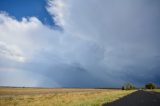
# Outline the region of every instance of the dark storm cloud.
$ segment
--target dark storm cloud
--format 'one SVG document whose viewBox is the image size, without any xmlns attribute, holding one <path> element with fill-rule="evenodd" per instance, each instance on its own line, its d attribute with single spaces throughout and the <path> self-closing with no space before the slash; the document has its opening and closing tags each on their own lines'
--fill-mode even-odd
<svg viewBox="0 0 160 106">
<path fill-rule="evenodd" d="M 90 0 L 85 1 L 75 1 L 76 7 L 72 6 L 71 23 L 72 21 L 73 30 L 76 30 L 78 34 L 87 39 L 97 42 L 98 45 L 103 46 L 104 50 L 104 58 L 97 63 L 104 61 L 100 64 L 104 67 L 105 72 L 112 73 L 113 78 L 124 80 L 121 82 L 131 81 L 137 84 L 140 79 L 140 85 L 148 81 L 155 81 L 154 77 L 158 74 L 158 70 L 154 68 L 160 65 L 158 57 L 160 53 L 159 43 L 160 35 L 159 37 L 160 31 L 160 16 L 159 9 L 160 2 L 156 0 L 152 1 L 150 0 L 144 1 L 146 0 L 139 0 L 141 1 L 135 0 L 136 1 L 126 0 L 121 1 L 113 0 L 102 1 Z M 155 82 L 159 83 L 157 78 Z M 90 6 L 87 5 L 90 4 Z"/>
</svg>

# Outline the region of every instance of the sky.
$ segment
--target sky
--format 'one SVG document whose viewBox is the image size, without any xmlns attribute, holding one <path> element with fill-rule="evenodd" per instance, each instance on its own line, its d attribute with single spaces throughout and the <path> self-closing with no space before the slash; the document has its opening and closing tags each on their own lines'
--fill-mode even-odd
<svg viewBox="0 0 160 106">
<path fill-rule="evenodd" d="M 50 87 L 79 87 L 84 88 L 95 87 L 120 87 L 129 81 L 137 86 L 143 86 L 149 82 L 153 82 L 160 86 L 160 0 L 0 0 L 0 86 Z"/>
</svg>

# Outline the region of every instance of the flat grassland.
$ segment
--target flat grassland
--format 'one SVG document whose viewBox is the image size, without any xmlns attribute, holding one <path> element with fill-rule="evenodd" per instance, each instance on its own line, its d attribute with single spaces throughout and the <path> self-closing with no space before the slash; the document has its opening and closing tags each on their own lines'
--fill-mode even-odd
<svg viewBox="0 0 160 106">
<path fill-rule="evenodd" d="M 149 89 L 145 90 L 148 91 L 160 92 L 160 89 L 156 89 L 148 90 Z"/>
<path fill-rule="evenodd" d="M 156 89 L 152 91 L 159 92 L 160 92 L 160 89 Z"/>
<path fill-rule="evenodd" d="M 100 106 L 104 103 L 111 102 L 116 100 L 131 93 L 135 91 L 135 90 L 124 91 L 120 90 L 110 89 L 60 89 L 53 89 L 35 88 L 0 88 L 0 106 Z"/>
</svg>

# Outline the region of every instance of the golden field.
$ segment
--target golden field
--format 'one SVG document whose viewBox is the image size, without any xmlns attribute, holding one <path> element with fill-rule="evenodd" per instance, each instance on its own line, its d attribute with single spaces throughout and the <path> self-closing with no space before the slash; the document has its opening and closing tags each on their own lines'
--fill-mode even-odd
<svg viewBox="0 0 160 106">
<path fill-rule="evenodd" d="M 134 92 L 134 90 L 124 91 L 120 90 L 108 89 L 60 89 L 53 89 L 35 88 L 0 88 L 0 106 L 100 106 L 104 103 L 111 102 L 129 94 L 133 92 Z"/>
</svg>

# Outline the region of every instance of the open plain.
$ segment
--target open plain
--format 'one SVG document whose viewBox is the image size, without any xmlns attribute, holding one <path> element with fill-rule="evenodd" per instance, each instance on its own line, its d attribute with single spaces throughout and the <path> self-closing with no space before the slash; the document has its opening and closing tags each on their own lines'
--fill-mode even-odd
<svg viewBox="0 0 160 106">
<path fill-rule="evenodd" d="M 124 89 L 124 91 L 117 89 L 71 89 L 73 88 L 67 89 L 63 89 L 59 88 L 55 89 L 39 88 L 0 88 L 0 106 L 100 106 L 105 103 L 111 102 L 123 97 L 133 92 L 135 92 L 135 90 L 125 91 Z"/>
</svg>

